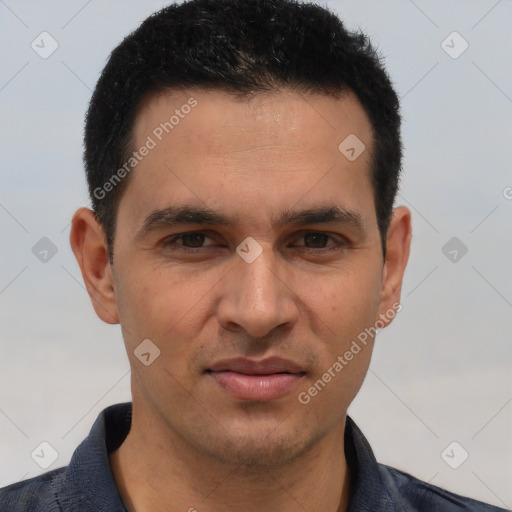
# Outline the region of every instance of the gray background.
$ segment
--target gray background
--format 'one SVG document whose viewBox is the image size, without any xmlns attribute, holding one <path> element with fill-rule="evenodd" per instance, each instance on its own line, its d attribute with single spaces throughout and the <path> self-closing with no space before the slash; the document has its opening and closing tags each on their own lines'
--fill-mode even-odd
<svg viewBox="0 0 512 512">
<path fill-rule="evenodd" d="M 368 378 L 349 412 L 369 438 L 378 459 L 442 487 L 508 508 L 512 506 L 512 397 L 510 323 L 512 308 L 512 232 L 511 117 L 512 113 L 511 40 L 512 5 L 509 0 L 452 1 L 398 0 L 390 1 L 328 1 L 350 28 L 362 28 L 378 44 L 402 100 L 405 171 L 398 203 L 412 208 L 414 233 L 411 258 L 404 282 L 402 309 L 392 325 L 379 334 Z M 129 367 L 118 326 L 106 326 L 95 316 L 68 242 L 70 218 L 77 207 L 89 204 L 81 161 L 83 117 L 91 91 L 111 49 L 148 15 L 165 4 L 159 1 L 46 1 L 0 0 L 0 139 L 1 143 L 0 228 L 2 232 L 0 278 L 0 486 L 44 472 L 30 455 L 45 440 L 59 453 L 51 469 L 67 464 L 74 448 L 87 434 L 99 411 L 111 404 L 129 400 Z M 30 46 L 46 30 L 60 45 L 51 56 L 43 60 Z M 43 263 L 31 250 L 42 237 L 49 237 L 58 252 Z M 458 245 L 441 250 L 452 237 L 458 237 Z M 470 457 L 456 469 L 448 466 L 460 464 L 465 449 Z M 455 59 L 466 42 L 470 47 Z M 461 243 L 469 250 L 462 257 Z"/>
</svg>

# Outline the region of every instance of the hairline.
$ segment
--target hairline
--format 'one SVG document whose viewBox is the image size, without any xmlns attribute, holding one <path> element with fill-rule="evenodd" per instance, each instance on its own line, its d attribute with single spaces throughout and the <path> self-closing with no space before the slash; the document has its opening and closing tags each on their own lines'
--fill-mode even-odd
<svg viewBox="0 0 512 512">
<path fill-rule="evenodd" d="M 377 138 L 376 127 L 359 96 L 353 89 L 345 85 L 341 85 L 337 90 L 326 88 L 290 83 L 279 83 L 272 79 L 262 81 L 261 87 L 256 87 L 246 90 L 237 89 L 222 84 L 202 85 L 166 85 L 150 88 L 144 93 L 135 108 L 127 135 L 119 146 L 124 147 L 121 160 L 126 161 L 135 150 L 136 144 L 134 130 L 138 119 L 144 108 L 155 98 L 168 94 L 187 91 L 198 92 L 220 91 L 228 93 L 233 98 L 240 101 L 245 101 L 258 97 L 263 97 L 286 91 L 297 94 L 319 95 L 336 99 L 352 94 L 358 101 L 369 122 L 372 137 L 370 153 L 371 157 L 368 174 L 373 197 L 373 201 L 376 217 L 378 222 L 376 189 L 373 178 L 377 170 Z M 120 185 L 112 205 L 112 217 L 110 238 L 107 242 L 110 259 L 113 264 L 114 243 L 118 217 L 118 210 L 120 202 L 131 180 L 129 173 Z M 382 232 L 378 223 L 383 255 L 385 258 L 386 248 L 386 233 Z"/>
</svg>

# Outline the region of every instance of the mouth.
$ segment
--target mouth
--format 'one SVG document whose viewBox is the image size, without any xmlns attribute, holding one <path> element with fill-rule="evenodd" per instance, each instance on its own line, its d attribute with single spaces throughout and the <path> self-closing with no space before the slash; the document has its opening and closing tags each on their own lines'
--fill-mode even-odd
<svg viewBox="0 0 512 512">
<path fill-rule="evenodd" d="M 306 373 L 300 366 L 291 361 L 280 358 L 271 358 L 260 361 L 256 361 L 244 358 L 238 358 L 229 360 L 219 361 L 205 371 L 219 385 L 221 389 L 237 399 L 249 401 L 269 401 L 282 396 L 293 390 Z"/>
</svg>

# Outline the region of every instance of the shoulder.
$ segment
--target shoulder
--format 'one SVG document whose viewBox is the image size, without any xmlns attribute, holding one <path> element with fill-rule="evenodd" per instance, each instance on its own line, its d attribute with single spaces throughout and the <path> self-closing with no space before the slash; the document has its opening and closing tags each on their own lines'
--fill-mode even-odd
<svg viewBox="0 0 512 512">
<path fill-rule="evenodd" d="M 409 474 L 394 468 L 379 463 L 379 467 L 382 476 L 386 482 L 388 490 L 395 500 L 403 504 L 404 510 L 413 511 L 434 511 L 457 512 L 463 511 L 468 512 L 503 512 L 505 509 L 490 505 L 477 500 L 459 495 L 423 481 Z"/>
<path fill-rule="evenodd" d="M 56 498 L 55 490 L 63 476 L 66 468 L 62 467 L 30 479 L 11 484 L 0 489 L 0 511 L 4 512 L 63 512 Z"/>
</svg>

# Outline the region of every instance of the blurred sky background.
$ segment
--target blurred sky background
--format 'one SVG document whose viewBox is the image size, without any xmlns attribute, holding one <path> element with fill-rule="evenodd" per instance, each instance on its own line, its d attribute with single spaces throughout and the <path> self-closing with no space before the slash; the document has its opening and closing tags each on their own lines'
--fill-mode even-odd
<svg viewBox="0 0 512 512">
<path fill-rule="evenodd" d="M 349 411 L 370 442 L 379 460 L 450 490 L 508 508 L 512 507 L 512 355 L 511 333 L 512 303 L 512 137 L 512 38 L 512 2 L 508 0 L 387 0 L 321 1 L 339 14 L 349 28 L 365 30 L 379 47 L 401 99 L 403 116 L 404 174 L 398 202 L 412 209 L 414 234 L 410 262 L 405 277 L 401 311 L 392 325 L 379 334 L 370 370 L 361 391 Z M 0 487 L 44 472 L 30 456 L 43 440 L 49 442 L 59 454 L 51 469 L 65 465 L 101 410 L 110 404 L 130 400 L 129 369 L 119 327 L 103 324 L 94 313 L 68 242 L 70 218 L 77 207 L 89 204 L 81 159 L 83 120 L 91 92 L 111 50 L 147 16 L 167 3 L 153 0 L 28 1 L 0 0 L 0 228 L 2 234 L 0 276 Z M 30 45 L 45 31 L 59 44 L 55 52 L 44 60 Z M 58 252 L 46 262 L 39 261 L 32 249 L 44 236 L 51 240 Z M 456 470 L 449 466 L 444 449 L 456 440 L 451 464 L 469 456 Z"/>
</svg>

